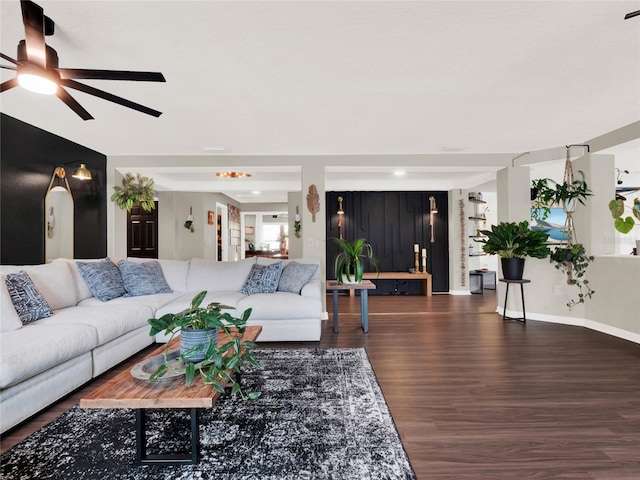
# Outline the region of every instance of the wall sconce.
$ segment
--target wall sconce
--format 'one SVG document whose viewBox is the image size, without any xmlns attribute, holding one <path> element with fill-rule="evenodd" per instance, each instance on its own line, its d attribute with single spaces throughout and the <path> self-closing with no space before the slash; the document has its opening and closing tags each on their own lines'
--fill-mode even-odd
<svg viewBox="0 0 640 480">
<path fill-rule="evenodd" d="M 342 239 L 343 237 L 342 229 L 343 225 L 342 221 L 343 219 L 344 212 L 343 205 L 343 200 L 344 200 L 342 196 L 338 196 L 338 208 L 337 212 L 338 216 L 338 222 L 339 238 Z"/>
<path fill-rule="evenodd" d="M 429 198 L 430 212 L 430 222 L 431 232 L 430 243 L 435 243 L 434 234 L 434 214 L 438 213 L 436 202 L 434 196 L 430 196 Z"/>
<path fill-rule="evenodd" d="M 91 180 L 92 176 L 91 172 L 87 169 L 85 164 L 81 162 L 80 167 L 79 167 L 72 173 L 72 177 L 73 177 L 80 180 Z"/>
</svg>

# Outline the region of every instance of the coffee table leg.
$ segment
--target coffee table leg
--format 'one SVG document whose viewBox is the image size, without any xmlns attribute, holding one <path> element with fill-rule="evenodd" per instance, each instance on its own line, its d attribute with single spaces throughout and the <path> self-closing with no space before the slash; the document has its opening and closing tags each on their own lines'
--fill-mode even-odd
<svg viewBox="0 0 640 480">
<path fill-rule="evenodd" d="M 146 454 L 146 412 L 144 408 L 140 408 L 135 411 L 136 417 L 136 424 L 135 428 L 136 438 L 136 463 L 139 465 L 158 464 L 169 465 L 185 465 L 198 463 L 199 441 L 199 413 L 197 408 L 190 408 L 191 442 L 191 452 L 188 454 Z"/>
</svg>

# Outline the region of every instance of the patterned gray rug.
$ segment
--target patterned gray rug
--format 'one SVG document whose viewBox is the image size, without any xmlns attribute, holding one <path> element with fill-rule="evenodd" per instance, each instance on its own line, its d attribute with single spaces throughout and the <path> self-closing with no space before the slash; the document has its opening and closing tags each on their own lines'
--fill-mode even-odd
<svg viewBox="0 0 640 480">
<path fill-rule="evenodd" d="M 4 480 L 27 479 L 152 479 L 156 480 L 193 479 L 229 480 L 234 479 L 337 479 L 344 480 L 383 479 L 416 479 L 364 349 L 260 349 L 255 351 L 262 368 L 245 372 L 242 378 L 243 386 L 264 392 L 259 399 L 248 402 L 223 396 L 211 410 L 203 410 L 200 416 L 201 459 L 199 464 L 186 466 L 138 466 L 134 464 L 135 453 L 134 410 L 109 410 L 73 408 L 4 454 L 1 459 L 0 476 Z M 186 411 L 149 409 L 148 436 L 149 454 L 159 446 L 163 453 L 184 451 L 189 449 L 189 423 Z"/>
</svg>

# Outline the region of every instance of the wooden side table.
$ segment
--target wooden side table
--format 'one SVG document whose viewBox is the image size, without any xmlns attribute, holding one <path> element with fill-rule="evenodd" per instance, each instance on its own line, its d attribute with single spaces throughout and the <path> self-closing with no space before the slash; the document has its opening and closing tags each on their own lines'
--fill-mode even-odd
<svg viewBox="0 0 640 480">
<path fill-rule="evenodd" d="M 328 280 L 326 283 L 326 291 L 333 291 L 333 331 L 338 334 L 338 325 L 339 321 L 338 316 L 338 291 L 351 291 L 360 290 L 361 315 L 361 324 L 364 332 L 368 334 L 368 290 L 377 288 L 370 280 L 364 280 L 358 284 L 345 284 L 347 283 L 338 284 L 336 280 Z"/>
<path fill-rule="evenodd" d="M 521 321 L 526 324 L 526 315 L 524 294 L 523 285 L 532 282 L 528 279 L 514 280 L 500 278 L 498 281 L 506 283 L 506 287 L 504 307 L 503 314 L 503 321 L 508 320 L 512 320 Z M 506 315 L 508 294 L 510 284 L 519 284 L 520 286 L 522 305 L 523 313 L 523 317 L 507 317 Z"/>
</svg>

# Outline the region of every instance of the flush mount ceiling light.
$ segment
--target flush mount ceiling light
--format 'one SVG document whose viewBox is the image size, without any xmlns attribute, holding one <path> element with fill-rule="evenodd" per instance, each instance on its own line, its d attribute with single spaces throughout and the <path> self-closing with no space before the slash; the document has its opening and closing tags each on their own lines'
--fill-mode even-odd
<svg viewBox="0 0 640 480">
<path fill-rule="evenodd" d="M 218 172 L 217 171 L 216 176 L 224 178 L 234 178 L 251 177 L 251 174 L 246 172 L 226 171 L 224 172 Z"/>
</svg>

